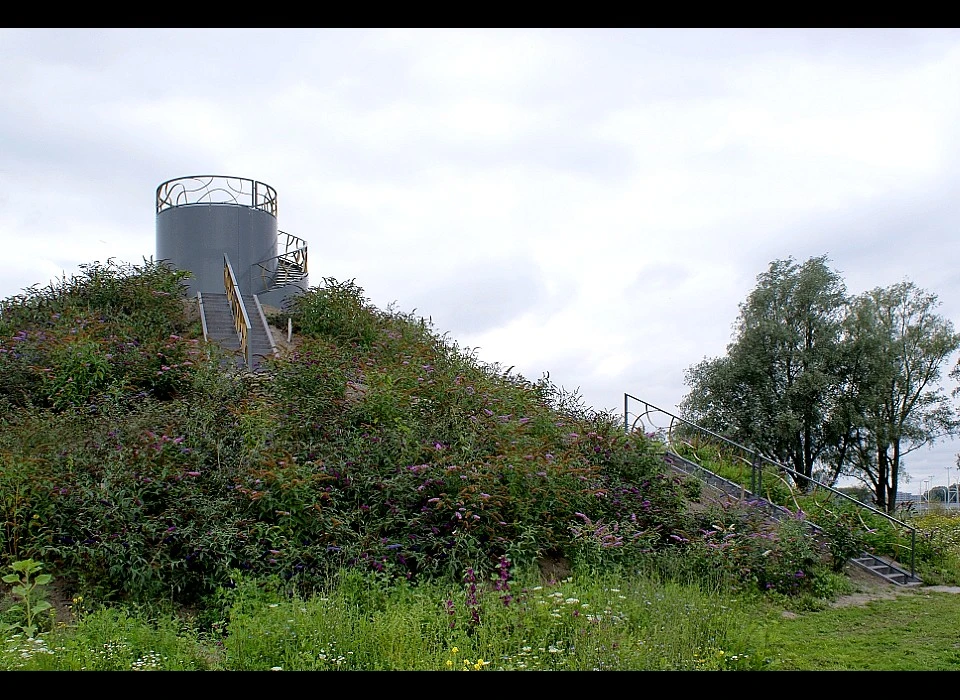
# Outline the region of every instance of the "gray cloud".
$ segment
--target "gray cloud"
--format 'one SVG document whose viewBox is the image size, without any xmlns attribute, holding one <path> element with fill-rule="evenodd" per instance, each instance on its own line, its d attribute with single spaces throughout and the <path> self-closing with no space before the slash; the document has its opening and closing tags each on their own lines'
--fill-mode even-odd
<svg viewBox="0 0 960 700">
<path fill-rule="evenodd" d="M 543 307 L 550 296 L 539 267 L 533 259 L 503 258 L 463 261 L 452 268 L 441 272 L 433 279 L 424 281 L 423 286 L 406 301 L 417 310 L 418 315 L 431 316 L 438 330 L 450 332 L 454 337 L 481 333 L 489 329 L 509 324 L 512 320 Z"/>
</svg>

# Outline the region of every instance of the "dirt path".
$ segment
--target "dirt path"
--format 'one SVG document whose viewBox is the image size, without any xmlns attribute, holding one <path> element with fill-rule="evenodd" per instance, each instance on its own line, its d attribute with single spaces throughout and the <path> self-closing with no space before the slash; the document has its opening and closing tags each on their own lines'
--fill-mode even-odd
<svg viewBox="0 0 960 700">
<path fill-rule="evenodd" d="M 876 600 L 891 600 L 900 596 L 928 592 L 935 592 L 960 593 L 960 586 L 926 586 L 906 587 L 884 582 L 854 566 L 848 566 L 846 573 L 854 584 L 857 590 L 853 593 L 839 597 L 831 603 L 831 607 L 842 607 L 854 605 L 863 605 Z"/>
</svg>

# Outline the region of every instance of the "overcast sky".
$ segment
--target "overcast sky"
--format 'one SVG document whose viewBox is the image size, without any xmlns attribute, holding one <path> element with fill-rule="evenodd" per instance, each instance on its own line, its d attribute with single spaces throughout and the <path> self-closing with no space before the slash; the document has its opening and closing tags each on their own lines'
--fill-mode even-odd
<svg viewBox="0 0 960 700">
<path fill-rule="evenodd" d="M 589 406 L 622 412 L 624 391 L 673 412 L 686 393 L 684 371 L 702 359 L 724 355 L 740 305 L 772 260 L 827 255 L 853 294 L 908 279 L 939 297 L 942 316 L 960 322 L 960 197 L 960 30 L 236 30 L 0 29 L 0 298 L 77 271 L 80 264 L 111 258 L 138 263 L 155 253 L 155 189 L 167 179 L 196 174 L 234 175 L 267 182 L 279 192 L 279 227 L 309 241 L 311 281 L 355 279 L 376 306 L 416 312 L 485 361 L 500 363 L 535 381 L 548 371 L 553 382 L 580 391 Z M 909 492 L 958 478 L 956 442 L 908 455 Z"/>
</svg>

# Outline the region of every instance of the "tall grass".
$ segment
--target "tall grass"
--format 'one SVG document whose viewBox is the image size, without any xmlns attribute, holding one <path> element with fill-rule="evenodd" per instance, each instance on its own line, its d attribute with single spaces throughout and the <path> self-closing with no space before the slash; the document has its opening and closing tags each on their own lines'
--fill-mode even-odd
<svg viewBox="0 0 960 700">
<path fill-rule="evenodd" d="M 74 626 L 57 628 L 33 640 L 9 637 L 0 660 L 3 669 L 92 670 L 597 670 L 696 670 L 762 668 L 769 662 L 762 647 L 762 625 L 752 605 L 720 594 L 643 576 L 572 576 L 552 584 L 542 584 L 534 574 L 509 582 L 509 591 L 488 589 L 471 598 L 468 588 L 450 589 L 437 584 L 383 586 L 352 573 L 327 594 L 304 598 L 286 593 L 282 582 L 242 580 L 225 597 L 224 619 L 205 634 L 181 618 L 106 608 L 81 615 Z"/>
</svg>

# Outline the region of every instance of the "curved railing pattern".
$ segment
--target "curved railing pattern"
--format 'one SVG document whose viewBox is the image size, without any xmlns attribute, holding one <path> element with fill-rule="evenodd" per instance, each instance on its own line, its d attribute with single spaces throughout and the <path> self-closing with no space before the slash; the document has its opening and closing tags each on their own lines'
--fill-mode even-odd
<svg viewBox="0 0 960 700">
<path fill-rule="evenodd" d="M 640 429 L 649 437 L 659 440 L 671 451 L 676 451 L 677 447 L 689 444 L 688 438 L 698 434 L 720 442 L 734 452 L 751 470 L 751 491 L 755 494 L 762 493 L 763 466 L 772 466 L 776 473 L 784 472 L 816 489 L 822 489 L 909 531 L 911 542 L 909 556 L 911 577 L 915 577 L 916 528 L 880 510 L 862 502 L 826 484 L 800 473 L 789 467 L 708 429 L 704 428 L 629 394 L 624 393 L 624 430 L 628 433 Z M 631 399 L 641 405 L 639 411 L 634 413 L 629 412 Z"/>
<path fill-rule="evenodd" d="M 282 240 L 284 252 L 278 255 L 255 264 L 259 268 L 263 291 L 270 291 L 299 281 L 308 277 L 307 256 L 307 244 L 305 240 L 284 231 L 278 231 L 278 243 Z"/>
<path fill-rule="evenodd" d="M 158 214 L 167 209 L 192 204 L 233 204 L 251 207 L 267 212 L 276 218 L 278 210 L 276 189 L 264 183 L 246 178 L 216 175 L 196 175 L 172 179 L 163 183 L 156 190 L 156 213 Z"/>
<path fill-rule="evenodd" d="M 244 358 L 246 366 L 252 370 L 252 360 L 249 339 L 252 328 L 232 266 L 226 254 L 224 254 L 224 285 L 228 301 L 230 305 L 240 345 L 240 350 Z"/>
</svg>

